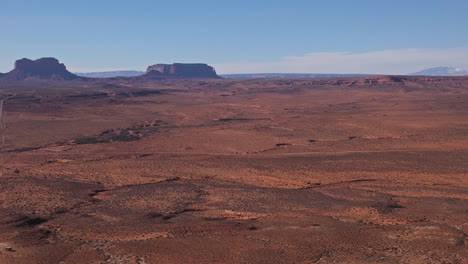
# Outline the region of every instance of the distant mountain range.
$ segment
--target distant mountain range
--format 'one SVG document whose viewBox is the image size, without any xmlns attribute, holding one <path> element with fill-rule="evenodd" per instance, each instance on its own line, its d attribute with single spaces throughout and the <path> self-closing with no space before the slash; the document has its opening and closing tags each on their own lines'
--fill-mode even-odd
<svg viewBox="0 0 468 264">
<path fill-rule="evenodd" d="M 207 64 L 199 63 L 188 63 L 158 64 L 149 66 L 146 72 L 132 71 L 120 71 L 108 72 L 90 73 L 74 74 L 68 71 L 65 65 L 54 58 L 49 57 L 32 60 L 26 58 L 15 61 L 14 69 L 9 72 L 4 74 L 0 74 L 0 81 L 4 84 L 24 81 L 29 82 L 64 81 L 92 81 L 98 78 L 109 79 L 116 77 L 115 79 L 124 79 L 128 81 L 145 81 L 165 79 L 216 79 L 220 78 L 216 73 L 215 69 Z"/>
<path fill-rule="evenodd" d="M 437 67 L 433 68 L 430 68 L 414 73 L 408 75 L 414 75 L 433 76 L 463 76 L 468 75 L 468 71 L 465 70 L 460 68 L 450 67 Z"/>
<path fill-rule="evenodd" d="M 132 77 L 142 75 L 146 73 L 147 72 L 141 71 L 128 70 L 126 71 L 117 71 L 97 72 L 78 73 L 74 73 L 80 77 L 97 78 L 103 78 L 122 77 Z"/>
<path fill-rule="evenodd" d="M 222 74 L 218 76 L 228 79 L 256 79 L 279 78 L 289 79 L 302 78 L 329 78 L 352 77 L 357 77 L 370 76 L 373 74 L 315 74 L 293 73 L 257 73 L 253 74 Z M 101 78 L 124 77 L 130 77 L 139 76 L 147 73 L 142 71 L 129 70 L 127 71 L 117 71 L 97 72 L 77 73 L 73 73 L 81 77 L 96 78 Z"/>
<path fill-rule="evenodd" d="M 0 73 L 0 79 L 8 81 L 31 80 L 75 80 L 89 78 L 108 78 L 123 77 L 143 79 L 178 78 L 218 78 L 220 77 L 228 79 L 266 79 L 270 78 L 274 79 L 327 78 L 350 78 L 357 77 L 376 76 L 376 74 L 326 74 L 304 73 L 273 73 L 229 74 L 217 75 L 214 68 L 206 64 L 186 64 L 182 63 L 168 64 L 158 64 L 149 66 L 146 72 L 133 70 L 119 71 L 72 73 L 67 70 L 64 64 L 59 63 L 58 59 L 52 58 L 42 58 L 34 61 L 27 59 L 23 59 L 16 61 L 14 69 L 7 73 Z M 407 75 L 420 76 L 468 76 L 468 71 L 459 68 L 451 67 L 437 67 L 427 69 Z"/>
<path fill-rule="evenodd" d="M 378 74 L 328 74 L 306 73 L 248 73 L 244 74 L 219 74 L 220 77 L 228 79 L 266 79 L 270 78 L 285 79 L 316 78 L 339 78 L 356 77 L 375 76 Z M 410 75 L 433 76 L 463 76 L 468 75 L 468 71 L 460 68 L 450 67 L 436 67 L 434 68 L 429 68 L 418 72 L 407 74 Z M 127 71 L 118 71 L 100 72 L 78 73 L 74 73 L 80 77 L 99 78 L 126 77 L 132 77 L 146 74 L 142 71 L 138 71 L 131 70 Z"/>
<path fill-rule="evenodd" d="M 256 73 L 254 74 L 221 74 L 220 77 L 228 79 L 266 79 L 270 78 L 285 79 L 290 79 L 311 78 L 335 78 L 356 77 L 373 76 L 373 74 L 318 74 L 310 73 L 312 74 L 306 73 Z"/>
<path fill-rule="evenodd" d="M 228 79 L 266 79 L 270 78 L 283 79 L 318 78 L 339 78 L 356 77 L 375 76 L 378 74 L 326 74 L 304 73 L 248 73 L 244 74 L 219 74 L 220 77 Z M 460 68 L 450 67 L 436 67 L 434 68 L 429 68 L 418 72 L 407 74 L 409 75 L 418 76 L 464 76 L 468 75 L 468 71 Z M 139 76 L 147 73 L 142 71 L 129 70 L 127 71 L 117 71 L 99 72 L 79 73 L 75 73 L 76 75 L 81 77 L 96 78 L 129 77 Z"/>
<path fill-rule="evenodd" d="M 206 64 L 195 64 L 177 63 L 171 64 L 158 64 L 149 66 L 146 72 L 142 71 L 129 70 L 125 71 L 115 71 L 97 72 L 77 73 L 73 73 L 77 75 L 77 76 L 91 78 L 103 78 L 126 77 L 132 77 L 141 76 L 147 74 L 151 74 L 157 76 L 155 77 L 162 76 L 184 77 L 188 78 L 190 77 L 199 78 L 218 78 L 214 69 Z"/>
</svg>

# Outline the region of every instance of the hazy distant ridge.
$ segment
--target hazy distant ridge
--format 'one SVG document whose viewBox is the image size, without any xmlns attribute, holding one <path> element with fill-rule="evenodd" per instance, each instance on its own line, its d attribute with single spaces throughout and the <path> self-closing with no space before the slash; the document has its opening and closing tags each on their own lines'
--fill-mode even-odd
<svg viewBox="0 0 468 264">
<path fill-rule="evenodd" d="M 117 71 L 97 72 L 78 73 L 74 73 L 80 77 L 97 78 L 103 78 L 122 77 L 132 77 L 142 75 L 146 73 L 142 71 L 126 70 L 128 71 Z"/>
<path fill-rule="evenodd" d="M 292 73 L 257 73 L 255 74 L 221 74 L 220 77 L 228 79 L 257 79 L 280 78 L 291 79 L 298 78 L 333 78 L 354 77 L 358 77 L 371 76 L 374 74 L 324 74 Z"/>
<path fill-rule="evenodd" d="M 463 76 L 468 75 L 468 71 L 465 70 L 460 68 L 450 67 L 436 67 L 434 68 L 429 68 L 415 73 L 409 74 L 412 75 L 435 76 Z"/>
</svg>

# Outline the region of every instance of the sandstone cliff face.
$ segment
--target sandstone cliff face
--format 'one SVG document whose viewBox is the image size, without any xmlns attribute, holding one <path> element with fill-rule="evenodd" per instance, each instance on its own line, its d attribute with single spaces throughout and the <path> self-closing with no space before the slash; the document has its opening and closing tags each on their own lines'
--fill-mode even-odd
<svg viewBox="0 0 468 264">
<path fill-rule="evenodd" d="M 147 67 L 147 74 L 152 75 L 164 77 L 191 78 L 220 78 L 216 73 L 214 68 L 206 64 L 193 64 L 176 63 L 172 64 L 158 64 Z"/>
<path fill-rule="evenodd" d="M 24 58 L 15 62 L 15 68 L 11 71 L 3 75 L 2 79 L 13 80 L 28 80 L 32 79 L 55 80 L 71 80 L 79 78 L 79 77 L 71 73 L 66 69 L 65 65 L 60 63 L 57 59 L 53 58 L 42 58 L 34 61 L 29 59 Z"/>
</svg>

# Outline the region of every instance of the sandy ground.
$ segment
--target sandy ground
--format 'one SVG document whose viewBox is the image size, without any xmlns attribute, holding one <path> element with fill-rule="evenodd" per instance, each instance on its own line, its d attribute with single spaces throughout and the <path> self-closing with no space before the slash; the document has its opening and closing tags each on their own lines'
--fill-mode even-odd
<svg viewBox="0 0 468 264">
<path fill-rule="evenodd" d="M 125 84 L 115 87 L 76 87 L 8 88 L 4 92 L 15 90 L 19 95 L 5 105 L 6 120 L 5 143 L 0 150 L 0 263 L 383 263 L 467 263 L 468 197 L 468 80 L 448 79 L 393 84 L 386 79 L 345 85 L 304 80 L 200 81 L 164 81 L 138 86 Z M 4 247 L 12 247 L 14 252 L 4 251 Z"/>
</svg>

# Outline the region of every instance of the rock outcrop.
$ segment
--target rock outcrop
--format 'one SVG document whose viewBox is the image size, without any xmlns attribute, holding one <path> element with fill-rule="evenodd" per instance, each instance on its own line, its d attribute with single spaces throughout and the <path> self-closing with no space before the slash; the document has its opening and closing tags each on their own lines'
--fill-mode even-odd
<svg viewBox="0 0 468 264">
<path fill-rule="evenodd" d="M 183 78 L 220 78 L 216 73 L 214 68 L 206 64 L 197 63 L 195 64 L 176 63 L 172 64 L 158 64 L 147 67 L 147 75 L 153 76 Z"/>
<path fill-rule="evenodd" d="M 53 58 L 42 58 L 34 61 L 29 59 L 24 58 L 16 61 L 15 64 L 15 68 L 10 72 L 3 75 L 2 79 L 10 80 L 14 81 L 27 80 L 71 80 L 81 78 L 78 76 L 73 74 L 66 69 L 65 65 L 60 63 L 57 59 Z"/>
</svg>

